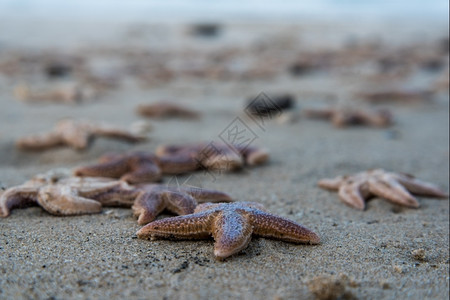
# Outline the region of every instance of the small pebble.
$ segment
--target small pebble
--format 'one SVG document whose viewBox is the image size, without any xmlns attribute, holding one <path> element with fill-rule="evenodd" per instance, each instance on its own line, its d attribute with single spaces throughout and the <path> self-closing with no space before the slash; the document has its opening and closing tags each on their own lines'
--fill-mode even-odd
<svg viewBox="0 0 450 300">
<path fill-rule="evenodd" d="M 414 259 L 422 261 L 425 260 L 426 256 L 426 253 L 424 249 L 420 248 L 421 249 L 416 249 L 411 252 L 411 254 Z"/>
</svg>

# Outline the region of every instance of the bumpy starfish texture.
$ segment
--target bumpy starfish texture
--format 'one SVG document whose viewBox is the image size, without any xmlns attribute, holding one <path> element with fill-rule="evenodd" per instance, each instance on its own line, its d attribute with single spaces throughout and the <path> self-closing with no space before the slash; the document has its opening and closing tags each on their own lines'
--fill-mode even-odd
<svg viewBox="0 0 450 300">
<path fill-rule="evenodd" d="M 158 220 L 146 225 L 137 232 L 138 238 L 145 239 L 156 239 L 160 238 L 173 239 L 204 239 L 212 236 L 215 241 L 214 255 L 219 259 L 224 259 L 242 250 L 247 247 L 251 239 L 252 234 L 264 237 L 277 239 L 295 243 L 302 243 L 317 244 L 321 241 L 317 234 L 306 228 L 294 222 L 284 218 L 273 215 L 265 211 L 261 204 L 252 202 L 233 202 L 235 203 L 217 204 L 207 203 L 197 206 L 193 214 Z"/>
<path fill-rule="evenodd" d="M 143 191 L 136 199 L 132 207 L 135 216 L 138 216 L 138 225 L 144 225 L 152 221 L 162 212 L 166 209 L 169 211 L 178 215 L 184 215 L 193 213 L 198 201 L 199 202 L 211 201 L 214 202 L 231 202 L 232 198 L 227 194 L 217 191 L 198 188 L 184 187 L 172 187 L 165 185 L 152 184 L 150 185 L 143 185 L 138 187 Z"/>
<path fill-rule="evenodd" d="M 73 173 L 77 176 L 84 176 L 120 178 L 120 179 L 134 184 L 138 183 L 153 182 L 159 181 L 163 174 L 181 174 L 197 169 L 197 163 L 192 157 L 157 157 L 151 153 L 139 152 L 130 152 L 132 153 L 120 154 L 113 153 L 102 156 L 97 164 L 76 168 Z"/>
<path fill-rule="evenodd" d="M 97 123 L 85 120 L 77 120 L 65 119 L 58 122 L 54 128 L 54 129 L 49 132 L 19 139 L 16 144 L 18 148 L 26 150 L 32 150 L 39 151 L 58 146 L 65 145 L 72 147 L 79 150 L 84 149 L 89 145 L 89 140 L 95 136 L 102 136 L 125 140 L 129 142 L 139 142 L 145 140 L 144 136 L 138 133 L 131 132 L 131 131 L 115 127 L 105 123 Z"/>
<path fill-rule="evenodd" d="M 94 178 L 66 177 L 38 176 L 21 185 L 10 188 L 0 195 L 0 217 L 5 217 L 9 216 L 12 209 L 21 207 L 34 206 L 38 205 L 51 214 L 61 216 L 97 213 L 101 212 L 103 206 L 117 206 L 130 207 L 140 192 L 140 190 L 130 186 L 126 182 L 113 180 L 106 178 Z"/>
<path fill-rule="evenodd" d="M 238 169 L 245 165 L 253 166 L 263 164 L 268 160 L 269 156 L 268 152 L 264 149 L 250 146 L 246 147 L 235 145 L 230 145 L 219 143 L 198 143 L 200 144 L 186 145 L 166 145 L 158 147 L 155 154 L 159 157 L 169 159 L 180 159 L 182 160 L 193 159 L 197 162 L 196 169 L 207 169 L 223 171 L 230 171 Z"/>
<path fill-rule="evenodd" d="M 417 208 L 420 206 L 417 200 L 411 193 L 424 196 L 443 198 L 448 198 L 446 194 L 434 185 L 416 179 L 412 176 L 407 174 L 387 172 L 381 169 L 376 169 L 359 173 L 349 176 L 339 176 L 333 179 L 323 179 L 318 182 L 319 187 L 326 189 L 338 191 L 339 198 L 345 203 L 350 206 L 360 210 L 365 210 L 365 201 L 371 197 L 376 196 L 384 198 L 394 203 L 408 207 Z"/>
<path fill-rule="evenodd" d="M 378 127 L 384 127 L 388 126 L 392 124 L 392 117 L 391 113 L 387 110 L 369 111 L 360 109 L 340 108 L 332 109 L 334 108 L 325 108 L 323 109 L 306 109 L 304 112 L 306 116 L 310 118 L 323 119 L 330 120 L 335 127 L 345 127 L 351 125 L 362 125 Z"/>
<path fill-rule="evenodd" d="M 138 105 L 137 112 L 141 115 L 146 117 L 157 118 L 176 118 L 174 117 L 193 119 L 197 118 L 201 115 L 197 112 L 184 107 L 178 104 L 169 102 L 159 102 L 154 104 L 142 105 Z"/>
</svg>

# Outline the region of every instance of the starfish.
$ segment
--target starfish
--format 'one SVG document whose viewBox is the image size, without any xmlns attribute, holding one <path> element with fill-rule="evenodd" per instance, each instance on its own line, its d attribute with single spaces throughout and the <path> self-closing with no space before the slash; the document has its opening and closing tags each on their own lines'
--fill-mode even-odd
<svg viewBox="0 0 450 300">
<path fill-rule="evenodd" d="M 154 220 L 160 213 L 166 209 L 171 212 L 180 215 L 192 214 L 198 202 L 205 202 L 205 200 L 216 202 L 231 202 L 232 198 L 227 194 L 217 191 L 205 189 L 189 187 L 172 187 L 160 184 L 146 184 L 138 187 L 143 191 L 136 199 L 132 207 L 135 216 L 138 216 L 138 225 L 144 225 Z"/>
<path fill-rule="evenodd" d="M 384 127 L 388 126 L 392 124 L 392 116 L 389 111 L 384 109 L 373 112 L 359 109 L 341 108 L 325 108 L 323 109 L 306 109 L 304 112 L 307 117 L 311 118 L 331 120 L 331 121 L 335 127 L 344 127 L 350 125 L 365 125 L 377 127 Z"/>
<path fill-rule="evenodd" d="M 214 254 L 220 261 L 246 248 L 250 241 L 252 234 L 264 237 L 278 239 L 285 241 L 296 243 L 302 243 L 317 244 L 321 241 L 318 236 L 310 230 L 294 222 L 284 218 L 273 215 L 267 212 L 261 204 L 253 202 L 236 202 L 232 203 L 218 204 L 206 203 L 198 205 L 193 214 L 163 219 L 155 221 L 146 225 L 137 232 L 138 238 L 145 239 L 155 239 L 159 238 L 178 239 L 204 239 L 211 236 L 215 239 Z"/>
<path fill-rule="evenodd" d="M 131 142 L 138 142 L 146 139 L 143 135 L 115 127 L 105 123 L 97 123 L 85 120 L 79 120 L 63 119 L 57 123 L 53 130 L 42 134 L 34 135 L 19 139 L 16 144 L 18 148 L 26 150 L 34 150 L 38 151 L 62 145 L 66 145 L 74 148 L 78 150 L 85 149 L 88 145 L 91 138 L 95 136 L 103 136 L 125 140 Z"/>
<path fill-rule="evenodd" d="M 156 151 L 156 155 L 159 157 L 169 159 L 182 159 L 186 160 L 190 158 L 195 160 L 197 163 L 196 169 L 202 168 L 215 170 L 228 171 L 239 169 L 245 164 L 251 166 L 259 165 L 265 163 L 270 156 L 266 150 L 255 147 L 248 146 L 246 147 L 235 145 L 230 145 L 212 142 L 208 144 L 204 143 L 188 145 L 167 145 L 159 146 Z"/>
<path fill-rule="evenodd" d="M 20 84 L 14 87 L 14 95 L 17 99 L 30 102 L 40 102 L 47 101 L 51 102 L 70 103 L 77 103 L 87 97 L 87 90 L 83 89 L 80 85 L 75 85 L 60 86 L 50 89 L 42 89 L 30 88 L 30 86 L 25 84 Z"/>
<path fill-rule="evenodd" d="M 387 90 L 383 91 L 371 92 L 357 94 L 356 96 L 365 100 L 372 103 L 391 102 L 393 101 L 398 102 L 405 102 L 403 103 L 412 102 L 417 102 L 425 100 L 429 100 L 433 95 L 433 91 L 429 90 Z"/>
<path fill-rule="evenodd" d="M 159 119 L 166 118 L 177 117 L 191 119 L 195 119 L 199 117 L 199 113 L 179 105 L 175 103 L 169 102 L 163 101 L 165 102 L 158 102 L 153 104 L 143 105 L 138 105 L 137 112 L 141 115 L 146 117 L 157 118 L 161 118 Z"/>
<path fill-rule="evenodd" d="M 102 156 L 97 164 L 76 168 L 73 173 L 77 176 L 83 176 L 120 178 L 122 180 L 132 184 L 148 182 L 155 182 L 160 180 L 163 174 L 181 174 L 197 169 L 197 163 L 192 157 L 165 157 L 157 158 L 154 154 L 142 152 L 130 152 L 132 153 L 121 154 L 113 153 Z"/>
<path fill-rule="evenodd" d="M 394 203 L 405 206 L 415 208 L 419 208 L 419 203 L 415 197 L 410 193 L 432 197 L 445 198 L 449 197 L 442 191 L 432 184 L 421 181 L 408 174 L 388 172 L 382 169 L 374 169 L 348 176 L 339 176 L 333 179 L 323 179 L 318 182 L 319 187 L 331 190 L 337 190 L 340 198 L 346 204 L 360 210 L 365 210 L 365 200 L 374 196 L 382 197 Z"/>
<path fill-rule="evenodd" d="M 130 207 L 141 191 L 133 187 L 129 186 L 126 182 L 114 180 L 106 178 L 95 178 L 67 177 L 63 176 L 57 177 L 46 176 L 38 176 L 28 181 L 21 185 L 9 188 L 0 195 L 0 217 L 6 217 L 10 215 L 10 211 L 15 208 L 39 205 L 45 210 L 51 214 L 61 216 L 97 213 L 101 212 L 103 206 L 117 206 Z"/>
</svg>

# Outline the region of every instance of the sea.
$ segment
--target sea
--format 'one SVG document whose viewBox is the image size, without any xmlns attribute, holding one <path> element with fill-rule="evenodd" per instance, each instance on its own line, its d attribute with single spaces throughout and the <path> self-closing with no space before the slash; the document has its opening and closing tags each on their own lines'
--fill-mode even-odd
<svg viewBox="0 0 450 300">
<path fill-rule="evenodd" d="M 192 0 L 188 1 L 174 0 L 163 1 L 159 0 L 0 0 L 0 18 L 16 19 L 25 18 L 53 18 L 97 20 L 133 21 L 144 22 L 231 21 L 271 21 L 278 22 L 283 21 L 290 22 L 298 20 L 312 19 L 321 20 L 356 18 L 372 19 L 376 20 L 385 19 L 396 19 L 439 20 L 448 23 L 449 13 L 449 0 L 443 0 L 316 0 L 312 1 L 288 0 L 281 1 L 269 0 Z"/>
</svg>

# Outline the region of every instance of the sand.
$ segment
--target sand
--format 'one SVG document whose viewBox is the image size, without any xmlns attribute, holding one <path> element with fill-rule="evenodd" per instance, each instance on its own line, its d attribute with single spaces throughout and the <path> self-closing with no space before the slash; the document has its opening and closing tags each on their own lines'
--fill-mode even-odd
<svg viewBox="0 0 450 300">
<path fill-rule="evenodd" d="M 14 210 L 9 218 L 0 219 L 0 299 L 7 299 L 208 299 L 311 299 L 328 295 L 369 299 L 449 299 L 449 201 L 419 197 L 420 209 L 403 208 L 380 198 L 369 200 L 366 211 L 357 211 L 341 203 L 336 194 L 317 188 L 318 179 L 375 168 L 409 173 L 449 191 L 449 105 L 448 90 L 440 91 L 431 101 L 388 105 L 395 116 L 396 124 L 388 129 L 357 127 L 336 130 L 330 123 L 302 118 L 297 122 L 281 124 L 275 120 L 267 120 L 261 128 L 243 113 L 245 99 L 261 93 L 290 93 L 297 98 L 297 108 L 333 102 L 327 99 L 349 89 L 365 88 L 368 84 L 356 75 L 322 74 L 303 77 L 291 77 L 283 71 L 273 78 L 249 80 L 215 80 L 191 78 L 179 78 L 168 83 L 144 88 L 132 83 L 108 92 L 100 98 L 76 105 L 54 104 L 28 104 L 14 99 L 12 92 L 13 81 L 3 76 L 0 81 L 0 183 L 5 187 L 20 184 L 35 174 L 57 167 L 73 167 L 93 162 L 104 152 L 136 150 L 154 151 L 159 144 L 218 140 L 236 119 L 251 128 L 255 139 L 252 144 L 268 148 L 272 157 L 267 165 L 236 173 L 211 175 L 202 173 L 178 177 L 179 182 L 225 191 L 239 201 L 258 201 L 274 213 L 302 224 L 320 235 L 322 243 L 316 246 L 298 245 L 255 237 L 247 249 L 221 263 L 213 258 L 213 240 L 193 241 L 148 241 L 136 239 L 135 233 L 139 228 L 130 209 L 105 208 L 101 214 L 72 217 L 53 217 L 38 207 Z M 393 28 L 387 35 L 386 24 L 369 31 L 350 24 L 336 28 L 334 24 L 227 24 L 222 35 L 214 39 L 191 38 L 183 25 L 139 24 L 121 24 L 115 27 L 96 23 L 96 31 L 83 35 L 88 25 L 59 28 L 43 21 L 16 27 L 12 21 L 3 20 L 10 30 L 2 41 L 3 49 L 79 49 L 87 46 L 121 47 L 125 45 L 167 48 L 218 49 L 234 43 L 245 48 L 258 43 L 276 47 L 275 51 L 290 50 L 282 42 L 308 48 L 335 47 L 350 38 L 370 40 L 427 42 L 449 34 L 445 27 L 411 29 L 406 26 Z M 19 137 L 48 129 L 62 117 L 97 119 L 124 126 L 143 119 L 134 112 L 137 104 L 172 98 L 203 113 L 199 121 L 174 120 L 150 121 L 153 127 L 147 143 L 132 145 L 102 138 L 96 139 L 88 150 L 79 152 L 68 148 L 53 149 L 42 153 L 21 152 L 15 148 L 14 141 Z M 418 86 L 430 84 L 426 78 L 418 78 Z M 166 177 L 165 182 L 174 182 L 174 178 Z"/>
</svg>

